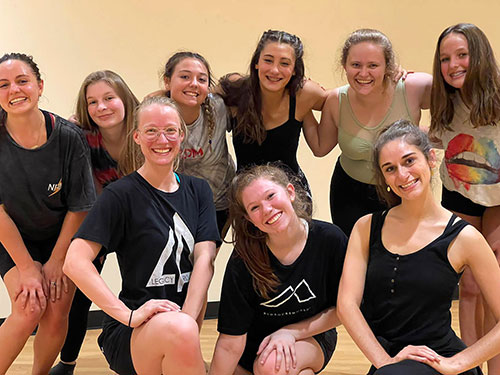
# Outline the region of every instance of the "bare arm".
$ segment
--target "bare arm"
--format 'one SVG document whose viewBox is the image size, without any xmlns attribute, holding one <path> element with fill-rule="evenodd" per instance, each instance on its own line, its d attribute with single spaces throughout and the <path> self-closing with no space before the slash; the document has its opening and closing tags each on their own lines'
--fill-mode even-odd
<svg viewBox="0 0 500 375">
<path fill-rule="evenodd" d="M 220 333 L 218 338 L 210 368 L 209 375 L 232 375 L 237 367 L 239 359 L 243 353 L 246 343 L 246 334 L 238 336 L 229 335 Z"/>
<path fill-rule="evenodd" d="M 47 289 L 49 292 L 49 298 L 53 301 L 60 299 L 63 289 L 67 293 L 69 289 L 68 281 L 62 270 L 65 258 L 72 238 L 80 226 L 88 212 L 74 212 L 68 211 L 64 219 L 58 238 L 48 261 L 42 266 L 42 270 Z"/>
<path fill-rule="evenodd" d="M 196 320 L 203 306 L 210 282 L 213 276 L 214 270 L 214 263 L 216 252 L 216 244 L 212 241 L 203 241 L 195 244 L 194 253 L 194 266 L 188 287 L 187 296 L 182 308 L 182 311 L 188 314 Z"/>
<path fill-rule="evenodd" d="M 460 270 L 466 265 L 470 267 L 474 276 L 489 307 L 493 313 L 497 323 L 492 330 L 471 346 L 450 358 L 446 358 L 442 357 L 440 363 L 427 363 L 443 374 L 454 374 L 463 372 L 476 366 L 497 355 L 500 351 L 500 300 L 498 297 L 498 290 L 500 290 L 500 269 L 493 253 L 488 244 L 481 234 L 470 225 L 462 230 L 450 247 L 448 254 L 449 259 L 454 268 Z"/>
<path fill-rule="evenodd" d="M 430 108 L 430 98 L 433 78 L 429 73 L 417 72 L 408 75 L 405 81 L 405 88 L 407 96 L 407 100 L 412 117 L 412 118 L 417 124 L 420 122 L 421 114 L 421 110 L 428 109 Z M 429 124 L 424 124 L 420 127 L 425 131 L 428 132 Z"/>
<path fill-rule="evenodd" d="M 0 207 L 0 241 L 16 265 L 20 276 L 20 283 L 15 295 L 16 300 L 19 296 L 23 299 L 21 304 L 26 307 L 28 305 L 32 312 L 37 304 L 44 310 L 46 302 L 47 291 L 44 284 L 42 274 L 35 264 L 24 243 L 17 227 L 6 211 L 3 204 Z"/>
<path fill-rule="evenodd" d="M 354 227 L 349 241 L 342 275 L 339 288 L 339 292 L 337 306 L 339 318 L 354 341 L 371 363 L 378 368 L 384 365 L 391 363 L 392 359 L 378 342 L 365 319 L 360 310 L 360 306 L 363 294 L 367 268 L 369 253 L 369 239 L 371 220 L 371 215 L 367 215 L 358 220 Z"/>
<path fill-rule="evenodd" d="M 133 316 L 131 314 L 131 310 L 120 300 L 111 291 L 97 271 L 92 262 L 98 254 L 102 246 L 95 242 L 77 238 L 70 245 L 63 268 L 64 273 L 70 278 L 85 295 L 110 316 L 125 325 L 129 324 L 130 317 L 132 316 L 130 327 L 137 327 L 146 321 L 155 314 L 160 312 L 175 311 L 179 311 L 179 307 L 173 302 L 166 300 L 150 300 L 134 311 Z"/>
</svg>

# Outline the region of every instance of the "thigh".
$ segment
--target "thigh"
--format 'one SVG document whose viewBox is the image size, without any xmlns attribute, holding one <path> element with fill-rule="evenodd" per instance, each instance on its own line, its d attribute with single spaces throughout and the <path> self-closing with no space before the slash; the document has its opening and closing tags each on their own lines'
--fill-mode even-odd
<svg viewBox="0 0 500 375">
<path fill-rule="evenodd" d="M 375 375 L 432 375 L 439 375 L 440 373 L 429 366 L 423 363 L 411 360 L 404 360 L 397 363 L 384 366 L 372 373 Z"/>
<path fill-rule="evenodd" d="M 102 351 L 110 367 L 110 369 L 121 375 L 135 375 L 136 373 L 132 360 L 130 347 L 131 337 L 133 329 L 122 324 L 110 318 L 106 318 L 103 324 L 103 329 L 98 338 L 98 344 Z"/>
<path fill-rule="evenodd" d="M 285 363 L 283 359 L 282 361 L 279 372 L 274 372 L 270 369 L 275 369 L 276 357 L 276 352 L 274 349 L 264 364 L 260 364 L 260 355 L 255 359 L 253 368 L 255 374 L 264 373 L 276 373 L 276 375 L 282 374 L 293 375 L 298 374 L 305 369 L 310 369 L 316 373 L 318 373 L 324 366 L 325 359 L 323 351 L 317 340 L 311 337 L 306 339 L 297 341 L 295 344 L 295 348 L 297 364 L 296 368 L 291 368 L 288 374 L 285 369 Z"/>
</svg>

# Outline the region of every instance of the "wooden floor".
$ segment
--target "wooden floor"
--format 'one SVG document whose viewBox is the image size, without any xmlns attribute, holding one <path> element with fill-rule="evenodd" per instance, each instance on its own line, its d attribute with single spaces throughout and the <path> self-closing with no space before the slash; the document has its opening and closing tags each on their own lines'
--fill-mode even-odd
<svg viewBox="0 0 500 375">
<path fill-rule="evenodd" d="M 369 363 L 364 357 L 348 335 L 343 327 L 339 327 L 339 338 L 337 348 L 331 361 L 322 374 L 327 375 L 359 375 L 366 374 L 369 367 Z M 104 358 L 100 352 L 96 342 L 96 339 L 101 330 L 89 330 L 86 337 L 75 372 L 76 375 L 110 375 L 110 371 Z M 210 362 L 217 337 L 216 326 L 216 320 L 206 320 L 204 323 L 201 336 L 201 343 L 203 355 L 206 361 Z M 16 361 L 7 374 L 10 375 L 26 375 L 31 373 L 32 347 L 32 337 L 28 343 Z M 453 327 L 458 334 L 457 314 L 458 305 L 455 301 L 452 308 L 453 322 Z"/>
</svg>

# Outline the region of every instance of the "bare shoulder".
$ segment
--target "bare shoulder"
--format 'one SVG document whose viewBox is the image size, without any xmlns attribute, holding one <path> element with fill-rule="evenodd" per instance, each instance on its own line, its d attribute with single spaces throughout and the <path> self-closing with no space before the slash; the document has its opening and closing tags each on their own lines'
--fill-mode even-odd
<svg viewBox="0 0 500 375">
<path fill-rule="evenodd" d="M 431 90 L 433 78 L 430 74 L 422 72 L 415 72 L 408 75 L 405 80 L 405 87 L 408 94 L 417 93 L 421 94 L 427 90 Z"/>
<path fill-rule="evenodd" d="M 312 109 L 318 110 L 322 109 L 326 99 L 328 95 L 328 91 L 316 82 L 308 79 L 309 80 L 305 80 L 303 86 L 298 90 L 297 95 L 297 104 L 302 107 L 303 106 L 306 112 Z"/>
<path fill-rule="evenodd" d="M 489 256 L 493 254 L 491 249 L 483 235 L 475 228 L 471 225 L 466 225 L 460 232 L 451 244 L 448 251 L 448 258 L 456 270 L 462 270 L 464 266 L 471 265 L 471 263 Z"/>
</svg>

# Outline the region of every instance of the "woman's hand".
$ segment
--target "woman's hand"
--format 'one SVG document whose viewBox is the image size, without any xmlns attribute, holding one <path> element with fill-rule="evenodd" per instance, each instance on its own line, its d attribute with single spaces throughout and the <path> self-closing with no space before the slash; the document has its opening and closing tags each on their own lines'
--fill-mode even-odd
<svg viewBox="0 0 500 375">
<path fill-rule="evenodd" d="M 132 315 L 130 321 L 124 324 L 129 324 L 130 327 L 135 328 L 150 320 L 153 316 L 159 313 L 166 312 L 180 312 L 180 307 L 175 303 L 171 301 L 167 300 L 161 300 L 153 299 L 148 301 L 141 306 L 137 310 L 133 310 Z"/>
<path fill-rule="evenodd" d="M 431 365 L 431 363 L 438 363 L 441 361 L 442 357 L 433 350 L 426 346 L 417 346 L 409 345 L 404 348 L 394 357 L 390 363 L 396 363 L 408 359 L 425 363 Z"/>
<path fill-rule="evenodd" d="M 34 312 L 38 308 L 45 310 L 47 302 L 46 300 L 48 296 L 42 273 L 40 271 L 34 264 L 33 266 L 25 269 L 19 269 L 19 285 L 15 295 L 14 300 L 19 303 L 22 309 L 26 309 L 28 307 L 30 312 Z"/>
<path fill-rule="evenodd" d="M 295 346 L 296 338 L 290 333 L 283 330 L 279 330 L 264 338 L 259 347 L 257 354 L 262 365 L 264 364 L 273 350 L 276 350 L 275 368 L 277 372 L 281 367 L 283 361 L 284 359 L 286 372 L 290 371 L 291 367 L 296 368 L 297 364 Z"/>
<path fill-rule="evenodd" d="M 42 266 L 42 273 L 45 281 L 46 289 L 48 292 L 47 297 L 53 302 L 60 299 L 62 295 L 62 292 L 68 293 L 69 289 L 68 278 L 63 272 L 62 268 L 65 260 L 54 259 L 56 258 L 52 257 Z"/>
</svg>

